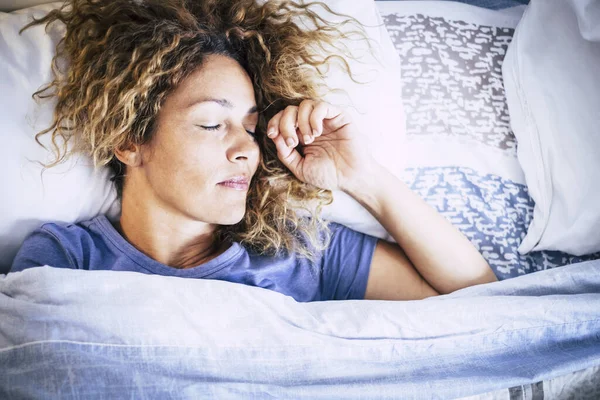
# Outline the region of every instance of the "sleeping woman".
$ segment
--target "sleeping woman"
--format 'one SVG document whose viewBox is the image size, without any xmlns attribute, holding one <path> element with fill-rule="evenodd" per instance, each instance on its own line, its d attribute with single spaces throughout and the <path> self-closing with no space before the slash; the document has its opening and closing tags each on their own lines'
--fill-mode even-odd
<svg viewBox="0 0 600 400">
<path fill-rule="evenodd" d="M 319 100 L 318 74 L 332 58 L 318 57 L 310 49 L 324 44 L 335 46 L 344 35 L 319 17 L 314 8 L 290 1 L 220 0 L 122 0 L 108 1 L 73 0 L 29 25 L 62 22 L 67 31 L 53 62 L 54 80 L 35 95 L 56 97 L 57 102 L 52 126 L 37 135 L 51 134 L 57 165 L 75 151 L 90 155 L 96 166 L 109 165 L 114 172 L 114 182 L 121 204 L 121 216 L 115 222 L 102 215 L 76 224 L 46 222 L 25 240 L 10 271 L 45 265 L 66 268 L 125 271 L 181 277 L 223 280 L 278 291 L 301 302 L 352 299 L 412 300 L 421 299 L 497 280 L 488 264 L 468 239 L 372 157 L 360 142 L 363 136 L 345 110 Z M 321 208 L 332 201 L 332 190 L 342 190 L 363 205 L 396 240 L 394 244 L 321 219 Z M 302 30 L 293 20 L 301 17 L 314 22 L 315 28 Z M 340 48 L 340 59 L 351 56 Z"/>
</svg>

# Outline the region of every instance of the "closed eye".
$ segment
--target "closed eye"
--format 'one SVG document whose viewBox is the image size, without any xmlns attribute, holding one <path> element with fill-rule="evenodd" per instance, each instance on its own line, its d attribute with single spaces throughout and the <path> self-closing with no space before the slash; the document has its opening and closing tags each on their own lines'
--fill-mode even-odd
<svg viewBox="0 0 600 400">
<path fill-rule="evenodd" d="M 214 130 L 218 130 L 220 128 L 221 124 L 217 124 L 219 125 L 211 126 L 203 126 L 201 125 L 202 128 L 210 131 Z"/>
<path fill-rule="evenodd" d="M 218 130 L 221 126 L 221 124 L 216 124 L 218 125 L 210 126 L 204 126 L 200 125 L 202 128 L 207 130 L 212 131 Z M 256 133 L 248 130 L 246 130 L 247 133 L 254 137 L 256 137 Z"/>
</svg>

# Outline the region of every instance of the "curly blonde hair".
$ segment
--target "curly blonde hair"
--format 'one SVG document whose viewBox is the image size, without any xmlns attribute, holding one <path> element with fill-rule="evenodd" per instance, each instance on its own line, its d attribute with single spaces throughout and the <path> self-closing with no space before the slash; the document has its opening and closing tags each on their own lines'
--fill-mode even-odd
<svg viewBox="0 0 600 400">
<path fill-rule="evenodd" d="M 283 249 L 314 260 L 315 252 L 323 250 L 330 244 L 330 228 L 320 216 L 321 208 L 333 201 L 332 193 L 301 182 L 279 161 L 274 143 L 263 134 L 270 118 L 289 105 L 297 105 L 305 98 L 319 99 L 329 89 L 322 81 L 333 60 L 340 61 L 345 71 L 356 83 L 346 59 L 355 58 L 341 40 L 357 35 L 371 46 L 362 25 L 354 18 L 334 12 L 323 2 L 306 4 L 287 0 L 202 0 L 68 0 L 59 8 L 25 26 L 23 30 L 33 25 L 60 21 L 66 25 L 66 34 L 58 44 L 52 64 L 54 80 L 33 94 L 35 98 L 57 97 L 52 125 L 35 136 L 40 146 L 39 136 L 51 132 L 55 161 L 45 167 L 57 165 L 73 152 L 82 152 L 92 157 L 95 167 L 109 165 L 115 172 L 114 182 L 121 198 L 125 166 L 115 157 L 115 150 L 134 144 L 145 144 L 152 139 L 157 115 L 165 98 L 193 71 L 201 65 L 208 54 L 224 54 L 238 61 L 250 76 L 254 87 L 259 115 L 256 133 L 261 153 L 261 161 L 248 193 L 245 216 L 238 224 L 217 227 L 214 238 L 236 240 L 246 247 L 262 254 L 275 255 Z M 347 18 L 335 27 L 312 9 L 319 6 L 331 14 Z M 343 33 L 338 27 L 349 23 L 356 29 Z M 313 28 L 301 27 L 295 20 L 311 21 Z M 298 216 L 297 209 L 304 209 L 310 217 Z M 70 148 L 66 145 L 72 138 L 75 144 Z M 299 232 L 307 240 L 299 240 Z M 335 48 L 340 54 L 330 54 Z"/>
</svg>

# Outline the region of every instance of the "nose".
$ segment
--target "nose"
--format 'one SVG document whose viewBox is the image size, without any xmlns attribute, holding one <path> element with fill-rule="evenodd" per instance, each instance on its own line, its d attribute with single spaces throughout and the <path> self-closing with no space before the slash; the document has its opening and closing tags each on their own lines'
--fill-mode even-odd
<svg viewBox="0 0 600 400">
<path fill-rule="evenodd" d="M 258 143 L 255 140 L 253 136 L 248 133 L 244 127 L 237 127 L 232 134 L 232 140 L 228 149 L 228 159 L 233 162 L 238 162 L 243 160 L 252 162 L 258 159 L 259 151 Z"/>
</svg>

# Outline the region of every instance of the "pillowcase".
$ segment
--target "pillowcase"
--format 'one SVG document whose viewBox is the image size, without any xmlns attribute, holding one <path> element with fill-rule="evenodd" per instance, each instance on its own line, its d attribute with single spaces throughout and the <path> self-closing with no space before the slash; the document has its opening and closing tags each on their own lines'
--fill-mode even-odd
<svg viewBox="0 0 600 400">
<path fill-rule="evenodd" d="M 42 0 L 0 0 L 0 12 L 8 12 L 26 8 L 26 7 L 30 7 L 42 4 L 50 3 L 52 1 Z"/>
<path fill-rule="evenodd" d="M 35 134 L 50 125 L 55 103 L 47 100 L 37 103 L 32 97 L 33 93 L 52 79 L 50 66 L 56 45 L 65 31 L 55 24 L 47 34 L 43 25 L 30 28 L 19 35 L 19 30 L 30 21 L 32 16 L 40 17 L 63 3 L 51 3 L 9 13 L 0 13 L 0 65 L 4 66 L 0 78 L 0 116 L 3 144 L 0 148 L 0 158 L 3 162 L 0 177 L 5 189 L 0 210 L 0 273 L 7 273 L 15 255 L 26 236 L 43 223 L 49 221 L 74 222 L 90 219 L 99 214 L 106 214 L 111 221 L 119 218 L 120 206 L 113 184 L 109 180 L 112 172 L 107 168 L 94 169 L 91 159 L 84 156 L 73 157 L 63 164 L 48 169 L 42 174 L 42 167 L 37 163 L 52 161 L 52 153 L 35 143 Z M 325 0 L 334 11 L 354 16 L 368 26 L 366 30 L 375 47 L 377 59 L 363 59 L 358 62 L 350 61 L 351 68 L 358 73 L 358 81 L 372 80 L 368 85 L 359 85 L 343 77 L 343 71 L 334 69 L 327 77 L 326 82 L 330 87 L 342 87 L 349 93 L 357 122 L 372 139 L 374 155 L 382 161 L 391 146 L 399 146 L 403 133 L 403 112 L 400 94 L 400 62 L 373 1 L 365 0 L 349 2 L 341 0 Z M 325 217 L 365 232 L 381 233 L 383 229 L 372 216 L 355 201 L 338 191 L 333 204 L 326 209 Z M 401 169 L 398 157 L 390 157 L 389 163 L 381 162 L 399 174 Z M 330 94 L 326 99 L 340 105 L 348 102 L 348 98 Z M 48 133 L 39 140 L 49 148 L 51 141 Z M 326 18 L 332 21 L 332 15 L 315 6 Z"/>
<path fill-rule="evenodd" d="M 342 41 L 360 61 L 349 61 L 355 79 L 362 83 L 355 83 L 342 69 L 341 64 L 334 63 L 330 72 L 326 74 L 325 83 L 332 88 L 341 88 L 347 93 L 337 92 L 325 94 L 324 99 L 330 103 L 347 108 L 359 130 L 369 137 L 364 143 L 378 162 L 399 178 L 402 178 L 405 162 L 404 144 L 406 129 L 406 121 L 402 98 L 402 91 L 400 59 L 375 3 L 368 0 L 353 1 L 341 0 L 329 0 L 324 2 L 334 11 L 354 17 L 363 24 L 372 46 L 371 53 L 365 42 L 354 37 Z M 393 240 L 384 228 L 366 209 L 350 196 L 341 191 L 333 191 L 333 204 L 323 208 L 322 216 L 326 219 L 345 225 L 357 231 L 388 240 Z M 346 19 L 326 13 L 323 17 L 333 23 Z M 322 7 L 314 7 L 315 11 Z"/>
<path fill-rule="evenodd" d="M 46 221 L 62 221 L 73 222 L 91 218 L 101 213 L 108 214 L 114 218 L 118 212 L 115 192 L 109 179 L 111 173 L 106 167 L 95 171 L 91 161 L 84 157 L 72 158 L 65 163 L 42 172 L 43 167 L 37 163 L 52 161 L 53 153 L 41 147 L 35 140 L 35 134 L 50 125 L 55 102 L 44 101 L 38 104 L 32 98 L 33 93 L 51 80 L 50 64 L 56 44 L 63 34 L 63 30 L 55 26 L 47 35 L 43 26 L 32 27 L 19 35 L 19 30 L 30 21 L 32 16 L 40 17 L 61 3 L 54 3 L 8 14 L 0 12 L 0 61 L 3 71 L 0 75 L 0 117 L 3 143 L 0 147 L 0 158 L 3 164 L 0 174 L 0 180 L 3 184 L 2 205 L 0 209 L 0 272 L 6 274 L 19 247 L 26 236 Z M 50 134 L 41 136 L 40 141 L 50 149 Z"/>
<path fill-rule="evenodd" d="M 600 24 L 597 22 L 600 21 L 600 3 L 596 0 L 567 0 L 570 4 L 577 17 L 579 29 L 582 35 L 586 40 L 593 41 L 600 41 Z"/>
<path fill-rule="evenodd" d="M 518 142 L 518 159 L 523 170 L 530 194 L 535 203 L 533 220 L 519 248 L 520 253 L 542 250 L 557 250 L 576 255 L 582 255 L 600 251 L 600 80 L 597 73 L 600 62 L 600 41 L 595 38 L 592 28 L 600 26 L 600 15 L 597 4 L 586 0 L 532 0 L 517 29 L 504 61 L 503 74 L 512 127 Z"/>
</svg>

